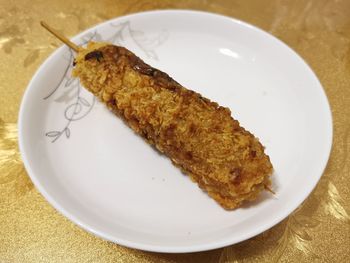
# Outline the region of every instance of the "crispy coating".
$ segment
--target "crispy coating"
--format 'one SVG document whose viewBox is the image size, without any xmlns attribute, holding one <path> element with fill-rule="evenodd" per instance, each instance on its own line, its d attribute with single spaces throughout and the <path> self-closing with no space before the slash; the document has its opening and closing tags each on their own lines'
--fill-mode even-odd
<svg viewBox="0 0 350 263">
<path fill-rule="evenodd" d="M 74 76 L 79 78 L 82 84 L 102 101 L 111 110 L 119 116 L 137 133 L 142 136 L 151 144 L 171 159 L 173 163 L 177 166 L 223 207 L 227 209 L 233 209 L 239 206 L 243 201 L 255 199 L 261 191 L 270 186 L 270 176 L 272 172 L 272 165 L 261 144 L 251 133 L 240 127 L 239 122 L 233 119 L 228 108 L 222 107 L 197 93 L 183 87 L 163 72 L 149 66 L 131 52 L 125 48 L 104 43 L 95 43 L 91 42 L 86 49 L 80 51 L 75 61 Z"/>
</svg>

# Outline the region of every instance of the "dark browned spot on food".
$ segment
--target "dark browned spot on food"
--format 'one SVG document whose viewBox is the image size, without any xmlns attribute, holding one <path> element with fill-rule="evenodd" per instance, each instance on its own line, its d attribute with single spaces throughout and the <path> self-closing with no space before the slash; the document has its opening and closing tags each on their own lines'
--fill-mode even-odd
<svg viewBox="0 0 350 263">
<path fill-rule="evenodd" d="M 180 88 L 178 86 L 172 85 L 174 86 L 169 86 L 165 88 L 168 89 L 170 91 L 175 92 Z"/>
<path fill-rule="evenodd" d="M 175 129 L 177 128 L 176 124 L 173 124 L 169 125 L 169 127 L 167 127 L 164 133 L 164 137 L 167 139 L 172 139 L 174 137 Z"/>
<path fill-rule="evenodd" d="M 116 104 L 116 100 L 114 98 L 112 99 L 108 102 L 108 103 L 113 106 L 117 105 Z"/>
<path fill-rule="evenodd" d="M 163 72 L 158 70 L 154 70 L 153 76 L 157 79 L 161 80 L 165 80 L 169 81 L 173 80 L 169 77 L 169 75 Z"/>
<path fill-rule="evenodd" d="M 239 185 L 242 179 L 242 169 L 240 168 L 234 168 L 230 171 L 231 177 L 231 181 L 232 181 L 234 185 Z"/>
<path fill-rule="evenodd" d="M 198 98 L 206 104 L 208 104 L 206 105 L 210 104 L 210 100 L 206 98 L 199 94 L 198 93 Z"/>
<path fill-rule="evenodd" d="M 186 90 L 184 91 L 183 91 L 181 95 L 182 95 L 183 104 L 187 104 L 191 103 L 192 99 L 193 101 L 193 95 L 196 94 L 192 91 L 190 90 Z"/>
<path fill-rule="evenodd" d="M 136 56 L 132 54 L 129 54 L 128 56 L 130 63 L 131 68 L 140 73 L 144 75 L 150 76 L 156 85 L 160 87 L 165 88 L 171 91 L 177 91 L 178 87 L 179 84 L 175 81 L 167 74 L 159 70 L 152 67 Z"/>
<path fill-rule="evenodd" d="M 134 128 L 136 132 L 140 132 L 139 123 L 139 121 L 137 117 L 133 116 L 129 116 L 129 118 L 127 118 L 129 124 Z"/>
<path fill-rule="evenodd" d="M 153 75 L 153 77 L 156 83 L 157 84 L 162 87 L 167 87 L 168 85 L 171 80 L 171 78 L 165 73 L 158 70 L 154 70 Z"/>
<path fill-rule="evenodd" d="M 139 58 L 136 56 L 132 54 L 129 54 L 129 58 L 131 67 L 136 71 L 140 73 L 145 75 L 152 76 L 155 70 L 155 69 L 150 66 L 144 62 Z"/>
<path fill-rule="evenodd" d="M 193 123 L 191 123 L 189 128 L 189 132 L 192 134 L 193 134 L 196 132 L 196 128 L 197 129 L 195 124 Z"/>
<path fill-rule="evenodd" d="M 102 52 L 98 50 L 93 50 L 95 51 L 89 52 L 89 53 L 85 55 L 84 59 L 87 60 L 93 59 L 94 57 L 97 61 L 101 62 L 99 61 L 103 58 L 103 54 Z"/>
<path fill-rule="evenodd" d="M 221 130 L 221 126 L 219 124 L 215 124 L 212 129 L 214 132 L 220 132 Z"/>
<path fill-rule="evenodd" d="M 188 151 L 185 153 L 185 158 L 188 160 L 192 160 L 193 159 L 193 155 L 192 152 Z"/>
<path fill-rule="evenodd" d="M 251 157 L 254 158 L 256 157 L 256 150 L 255 152 L 254 150 L 250 152 Z"/>
<path fill-rule="evenodd" d="M 73 66 L 73 68 L 76 64 L 77 63 L 75 59 L 74 59 L 72 64 Z"/>
<path fill-rule="evenodd" d="M 178 91 L 179 88 L 177 83 L 174 81 L 168 76 L 166 77 L 168 78 L 162 78 L 156 77 L 155 80 L 155 84 L 160 87 L 163 88 L 164 88 L 172 92 L 174 92 Z"/>
<path fill-rule="evenodd" d="M 133 69 L 137 71 L 142 74 L 150 76 L 152 76 L 154 71 L 154 68 L 153 68 L 142 62 L 143 63 L 138 63 L 133 66 Z"/>
</svg>

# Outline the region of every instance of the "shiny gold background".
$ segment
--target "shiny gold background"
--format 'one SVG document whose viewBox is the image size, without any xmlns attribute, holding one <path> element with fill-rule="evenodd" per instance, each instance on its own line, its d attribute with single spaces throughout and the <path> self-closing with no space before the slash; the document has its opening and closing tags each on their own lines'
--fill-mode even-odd
<svg viewBox="0 0 350 263">
<path fill-rule="evenodd" d="M 86 0 L 72 1 L 17 0 L 12 1 L 0 0 L 0 262 L 264 262 L 350 262 L 350 167 L 349 142 L 350 130 L 350 1 L 346 0 L 268 0 L 231 1 L 227 0 L 207 1 L 202 0 L 184 1 L 105 0 L 101 1 Z M 165 8 L 198 9 L 231 16 L 252 23 L 278 37 L 297 51 L 310 65 L 317 74 L 327 93 L 332 109 L 334 125 L 334 135 L 333 148 L 328 166 L 321 180 L 315 190 L 299 209 L 281 223 L 262 234 L 247 241 L 225 248 L 207 252 L 187 254 L 164 254 L 144 252 L 126 248 L 97 238 L 80 229 L 57 212 L 49 205 L 33 186 L 22 165 L 17 146 L 17 116 L 22 96 L 27 84 L 38 67 L 61 43 L 39 27 L 38 20 L 44 20 L 58 28 L 67 36 L 72 36 L 93 25 L 111 18 L 139 11 Z"/>
</svg>

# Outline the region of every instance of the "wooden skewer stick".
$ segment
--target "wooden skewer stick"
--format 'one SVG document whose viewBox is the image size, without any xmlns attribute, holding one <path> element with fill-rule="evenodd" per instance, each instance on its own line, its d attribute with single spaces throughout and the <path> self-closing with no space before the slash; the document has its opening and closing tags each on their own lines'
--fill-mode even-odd
<svg viewBox="0 0 350 263">
<path fill-rule="evenodd" d="M 40 24 L 51 33 L 56 37 L 61 40 L 61 41 L 72 49 L 76 52 L 79 52 L 79 47 L 64 36 L 62 35 L 58 32 L 52 28 L 47 24 L 43 21 L 41 21 Z"/>
<path fill-rule="evenodd" d="M 265 190 L 269 191 L 270 192 L 274 195 L 276 194 L 269 186 L 265 185 L 264 186 Z"/>
</svg>

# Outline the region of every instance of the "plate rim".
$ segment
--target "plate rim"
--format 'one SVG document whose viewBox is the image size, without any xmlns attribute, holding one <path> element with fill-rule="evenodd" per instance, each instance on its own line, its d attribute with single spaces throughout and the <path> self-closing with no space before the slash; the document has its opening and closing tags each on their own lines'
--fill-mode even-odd
<svg viewBox="0 0 350 263">
<path fill-rule="evenodd" d="M 86 231 L 105 240 L 125 246 L 130 248 L 134 248 L 146 251 L 172 253 L 184 253 L 205 251 L 219 248 L 235 244 L 253 237 L 271 228 L 286 218 L 305 201 L 310 194 L 315 188 L 326 168 L 329 160 L 333 142 L 333 119 L 330 104 L 325 91 L 319 79 L 308 63 L 292 48 L 278 38 L 266 31 L 254 25 L 235 18 L 216 13 L 202 11 L 181 9 L 161 9 L 159 10 L 143 11 L 125 15 L 118 16 L 92 26 L 71 38 L 76 39 L 82 36 L 88 32 L 98 27 L 103 26 L 120 19 L 126 19 L 144 15 L 157 15 L 161 13 L 166 13 L 207 16 L 211 16 L 218 19 L 224 19 L 228 22 L 238 24 L 253 30 L 270 38 L 287 48 L 303 63 L 313 76 L 317 83 L 325 108 L 325 116 L 324 122 L 328 129 L 327 135 L 324 141 L 327 140 L 324 144 L 326 147 L 323 157 L 322 163 L 319 167 L 320 171 L 319 177 L 312 182 L 312 187 L 303 195 L 297 196 L 294 206 L 290 206 L 285 212 L 276 217 L 267 224 L 254 228 L 237 238 L 234 235 L 228 236 L 221 240 L 197 245 L 174 246 L 172 247 L 146 244 L 138 241 L 132 241 L 125 239 L 116 237 L 95 229 L 87 223 L 85 223 L 74 215 L 69 212 L 62 206 L 49 194 L 36 176 L 32 169 L 25 150 L 23 129 L 24 111 L 25 106 L 28 102 L 28 97 L 31 92 L 33 84 L 51 59 L 56 56 L 66 47 L 62 45 L 49 55 L 36 71 L 32 77 L 26 88 L 21 101 L 18 117 L 18 141 L 20 153 L 23 163 L 28 175 L 31 179 L 37 189 L 55 210 Z"/>
</svg>

